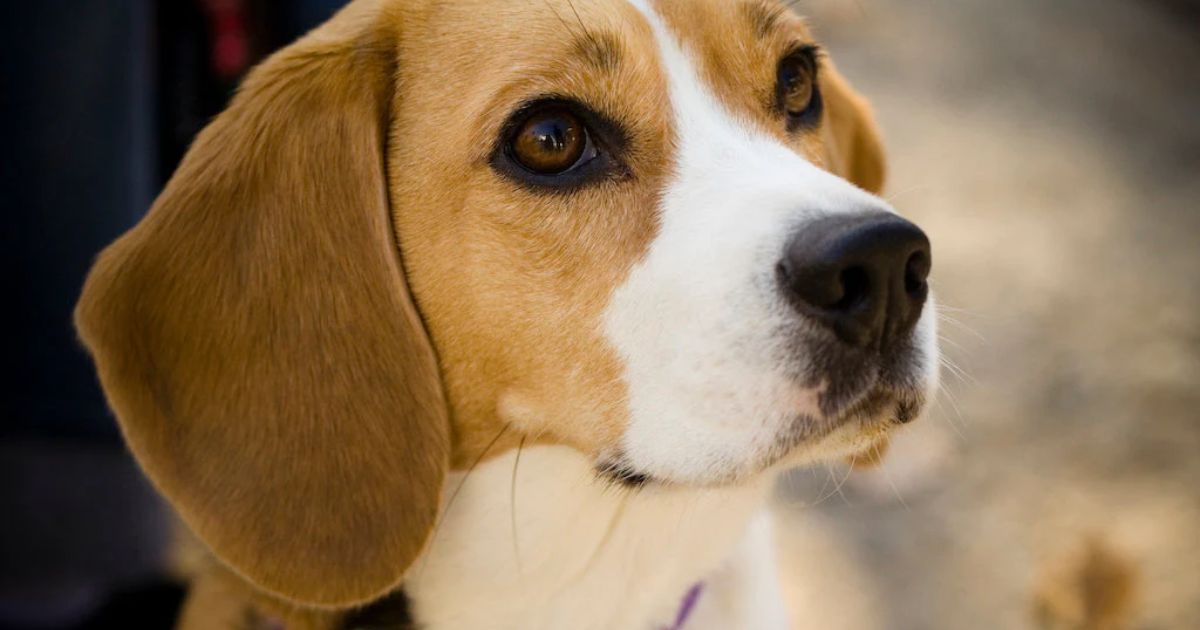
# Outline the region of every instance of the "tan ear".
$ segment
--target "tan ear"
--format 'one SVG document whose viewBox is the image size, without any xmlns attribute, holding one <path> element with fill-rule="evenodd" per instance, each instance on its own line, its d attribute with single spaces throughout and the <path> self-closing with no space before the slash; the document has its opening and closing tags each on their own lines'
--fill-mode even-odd
<svg viewBox="0 0 1200 630">
<path fill-rule="evenodd" d="M 856 92 L 827 59 L 820 76 L 822 94 L 825 101 L 826 121 L 824 128 L 824 137 L 826 164 L 828 169 L 867 191 L 878 194 L 883 191 L 886 175 L 886 165 L 881 136 L 872 111 L 865 98 Z"/>
<path fill-rule="evenodd" d="M 302 604 L 337 607 L 369 601 L 394 588 L 424 545 L 436 517 L 450 449 L 447 411 L 435 356 L 408 291 L 390 219 L 385 160 L 396 58 L 396 23 L 361 1 L 253 71 L 232 103 L 198 138 L 145 220 L 101 254 L 86 283 L 76 314 L 77 326 L 98 367 L 100 378 L 129 446 L 147 473 L 203 541 L 238 573 L 269 592 Z"/>
</svg>

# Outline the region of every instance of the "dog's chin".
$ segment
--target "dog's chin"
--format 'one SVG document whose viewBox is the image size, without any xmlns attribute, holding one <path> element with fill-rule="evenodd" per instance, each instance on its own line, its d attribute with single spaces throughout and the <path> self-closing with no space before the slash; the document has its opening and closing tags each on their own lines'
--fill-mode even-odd
<svg viewBox="0 0 1200 630">
<path fill-rule="evenodd" d="M 775 471 L 827 461 L 833 461 L 860 455 L 875 447 L 890 433 L 898 427 L 911 423 L 920 417 L 925 407 L 925 393 L 918 390 L 898 390 L 877 386 L 839 415 L 822 435 L 797 442 L 788 452 L 770 467 Z"/>
<path fill-rule="evenodd" d="M 788 469 L 820 462 L 837 460 L 863 453 L 876 445 L 893 429 L 913 421 L 921 415 L 925 402 L 924 390 L 893 388 L 877 384 L 832 416 L 819 417 L 799 412 L 765 453 L 760 453 L 734 469 L 715 470 L 707 478 L 678 480 L 666 475 L 652 475 L 620 456 L 602 458 L 596 465 L 597 477 L 616 486 L 631 489 L 642 489 L 650 487 L 674 487 L 715 488 L 751 483 L 766 475 L 773 475 Z"/>
</svg>

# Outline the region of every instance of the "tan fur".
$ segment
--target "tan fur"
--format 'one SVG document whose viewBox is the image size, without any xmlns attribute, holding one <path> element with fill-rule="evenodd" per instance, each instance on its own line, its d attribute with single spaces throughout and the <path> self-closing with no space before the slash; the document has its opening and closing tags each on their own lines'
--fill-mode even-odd
<svg viewBox="0 0 1200 630">
<path fill-rule="evenodd" d="M 251 74 L 229 108 L 202 133 L 147 217 L 101 255 L 87 282 L 75 318 L 128 443 L 149 476 L 206 545 L 241 578 L 264 590 L 238 599 L 302 627 L 323 628 L 337 617 L 312 608 L 340 609 L 372 600 L 397 587 L 430 536 L 446 471 L 533 441 L 567 444 L 592 455 L 618 443 L 626 421 L 621 366 L 598 332 L 606 301 L 655 236 L 658 194 L 671 170 L 675 140 L 664 78 L 650 26 L 627 3 L 357 0 L 326 25 L 266 61 Z M 536 194 L 495 174 L 488 163 L 501 125 L 519 103 L 545 95 L 569 95 L 623 125 L 629 135 L 628 176 L 567 195 Z M 795 141 L 797 149 L 871 191 L 883 184 L 881 148 L 866 104 L 826 65 L 826 128 Z M 703 50 L 705 72 L 732 109 L 771 124 L 761 107 L 778 59 L 730 49 L 738 39 L 719 33 L 680 9 L 667 12 L 673 25 Z M 196 594 L 220 599 L 238 588 L 217 568 Z M 769 34 L 779 46 L 807 34 L 797 19 L 781 14 L 782 28 Z M 747 11 L 709 0 L 686 5 L 698 11 Z M 762 25 L 750 12 L 737 19 L 750 31 Z M 192 602 L 190 620 L 202 619 L 207 606 Z"/>
</svg>

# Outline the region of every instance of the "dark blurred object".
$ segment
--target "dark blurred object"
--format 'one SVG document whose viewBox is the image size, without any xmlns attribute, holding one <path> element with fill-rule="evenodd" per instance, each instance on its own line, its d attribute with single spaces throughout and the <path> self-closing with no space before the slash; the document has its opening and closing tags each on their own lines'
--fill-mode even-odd
<svg viewBox="0 0 1200 630">
<path fill-rule="evenodd" d="M 0 113 L 4 142 L 0 176 L 0 192 L 9 226 L 3 232 L 3 267 L 12 285 L 8 350 L 2 433 L 116 441 L 116 431 L 109 419 L 90 365 L 76 341 L 69 319 L 83 276 L 96 252 L 131 225 L 149 204 L 156 184 L 153 143 L 153 99 L 150 10 L 136 2 L 6 2 L 0 12 L 0 44 L 3 48 L 0 93 Z"/>
<path fill-rule="evenodd" d="M 165 182 L 183 156 L 195 135 L 221 110 L 250 66 L 328 18 L 343 3 L 339 0 L 198 0 L 186 2 L 175 0 L 156 0 L 155 18 L 158 46 L 157 54 L 158 166 L 160 184 Z"/>
<path fill-rule="evenodd" d="M 1194 30 L 1200 31 L 1200 0 L 1148 0 L 1169 10 L 1183 20 L 1183 24 L 1188 26 Z"/>
<path fill-rule="evenodd" d="M 0 628 L 169 627 L 183 592 L 162 574 L 170 527 L 170 515 L 125 452 L 88 360 L 71 327 L 71 312 L 86 272 L 97 252 L 140 219 L 196 134 L 223 106 L 250 65 L 334 13 L 341 0 L 147 0 L 126 2 L 50 0 L 0 3 L 0 120 L 4 141 L 0 159 L 0 199 L 8 224 L 0 241 L 9 319 L 0 425 L 0 542 Z"/>
<path fill-rule="evenodd" d="M 120 448 L 42 438 L 37 440 L 9 440 L 0 445 L 0 495 L 5 515 L 0 552 L 0 628 L 72 628 L 111 598 L 111 591 L 154 579 L 162 570 L 163 555 L 170 541 L 169 515 L 135 466 Z"/>
<path fill-rule="evenodd" d="M 186 595 L 186 585 L 167 580 L 157 580 L 115 591 L 101 608 L 81 626 L 79 630 L 106 630 L 118 628 L 172 628 Z"/>
</svg>

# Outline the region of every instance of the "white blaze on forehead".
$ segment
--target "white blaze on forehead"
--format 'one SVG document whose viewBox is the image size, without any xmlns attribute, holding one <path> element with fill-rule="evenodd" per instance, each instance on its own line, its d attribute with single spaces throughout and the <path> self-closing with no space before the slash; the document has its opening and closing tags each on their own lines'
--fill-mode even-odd
<svg viewBox="0 0 1200 630">
<path fill-rule="evenodd" d="M 662 195 L 659 230 L 646 255 L 614 293 L 605 317 L 605 333 L 625 363 L 630 417 L 623 447 L 625 458 L 642 472 L 678 482 L 706 482 L 744 473 L 757 467 L 799 415 L 819 416 L 815 392 L 802 388 L 797 379 L 798 362 L 781 331 L 797 323 L 776 292 L 774 270 L 788 236 L 814 217 L 884 207 L 878 199 L 808 162 L 795 152 L 725 109 L 703 82 L 685 48 L 645 0 L 630 0 L 651 24 L 667 80 L 678 147 L 672 177 Z"/>
</svg>

